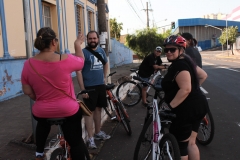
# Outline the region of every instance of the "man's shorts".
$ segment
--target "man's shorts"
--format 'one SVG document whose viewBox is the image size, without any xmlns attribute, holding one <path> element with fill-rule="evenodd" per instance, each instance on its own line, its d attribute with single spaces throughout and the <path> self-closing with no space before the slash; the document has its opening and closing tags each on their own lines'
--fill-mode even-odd
<svg viewBox="0 0 240 160">
<path fill-rule="evenodd" d="M 149 81 L 150 79 L 150 77 L 146 78 L 140 77 L 142 79 L 146 81 Z M 147 87 L 148 85 L 149 84 L 143 83 L 143 87 Z"/>
<path fill-rule="evenodd" d="M 95 89 L 95 91 L 92 91 L 88 93 L 89 97 L 88 99 L 83 98 L 84 103 L 85 103 L 90 110 L 93 111 L 98 107 L 102 108 L 103 107 L 107 107 L 106 90 L 106 89 L 105 85 L 99 85 L 95 86 L 85 87 L 86 90 L 93 89 Z"/>
</svg>

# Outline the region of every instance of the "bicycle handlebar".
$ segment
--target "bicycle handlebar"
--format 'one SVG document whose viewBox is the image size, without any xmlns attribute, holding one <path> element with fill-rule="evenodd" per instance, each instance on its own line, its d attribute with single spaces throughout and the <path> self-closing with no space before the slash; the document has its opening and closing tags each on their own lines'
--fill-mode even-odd
<svg viewBox="0 0 240 160">
<path fill-rule="evenodd" d="M 109 77 L 116 73 L 116 71 L 111 73 L 107 76 Z"/>
</svg>

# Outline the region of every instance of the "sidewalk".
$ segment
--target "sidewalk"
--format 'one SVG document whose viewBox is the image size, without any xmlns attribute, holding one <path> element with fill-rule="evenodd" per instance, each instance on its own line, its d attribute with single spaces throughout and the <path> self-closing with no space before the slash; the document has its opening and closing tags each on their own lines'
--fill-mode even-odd
<svg viewBox="0 0 240 160">
<path fill-rule="evenodd" d="M 29 159 L 34 159 L 35 155 L 35 144 L 25 144 L 20 141 L 27 138 L 32 132 L 32 125 L 30 107 L 30 100 L 26 95 L 22 95 L 15 98 L 1 102 L 0 103 L 0 160 L 4 160 L 9 159 L 9 160 L 18 159 L 24 160 Z M 123 139 L 122 143 L 126 143 L 126 148 L 120 148 L 123 150 L 127 150 L 132 147 L 132 145 L 136 143 L 136 135 L 132 135 L 131 137 L 126 137 L 127 135 L 122 126 L 116 127 L 120 124 L 112 122 L 110 123 L 105 123 L 103 126 L 103 130 L 112 135 L 112 139 L 120 138 L 131 139 L 127 142 Z M 112 83 L 118 84 L 125 79 L 121 77 L 125 77 L 130 75 L 130 68 L 136 68 L 140 65 L 140 61 L 135 61 L 134 63 L 130 64 L 123 65 L 115 68 L 111 68 L 110 71 L 111 73 L 115 71 L 118 72 L 111 77 Z M 142 127 L 141 123 L 145 113 L 143 107 L 139 105 L 129 109 L 129 113 L 133 118 L 131 119 L 131 123 L 133 131 L 137 134 L 138 129 Z M 98 156 L 94 156 L 94 159 L 101 159 L 101 154 L 105 153 L 111 155 L 110 149 L 105 149 L 106 151 L 102 152 L 101 148 L 105 142 L 96 142 L 99 149 L 94 152 L 90 152 L 94 154 L 98 154 Z M 227 53 L 221 54 L 217 54 L 211 58 L 220 58 L 226 60 L 240 60 L 240 55 L 227 56 Z M 48 139 L 52 139 L 55 135 L 57 128 L 53 126 L 50 134 Z M 107 146 L 111 146 L 111 150 L 118 148 L 118 144 L 114 144 L 114 142 L 106 141 L 106 144 L 111 143 Z M 78 84 L 75 76 L 73 80 L 76 93 L 78 90 Z M 126 153 L 123 157 L 128 155 Z M 132 157 L 130 158 L 128 157 L 127 159 L 132 159 Z M 117 155 L 112 155 L 113 157 Z M 231 52 L 228 54 L 231 55 Z"/>
<path fill-rule="evenodd" d="M 11 159 L 9 160 L 18 159 L 24 160 L 29 159 L 35 159 L 35 144 L 26 144 L 21 141 L 27 138 L 32 132 L 32 124 L 30 108 L 30 100 L 26 95 L 22 95 L 15 98 L 1 102 L 0 103 L 0 160 Z M 128 64 L 124 65 L 114 68 L 110 69 L 111 73 L 116 71 L 117 73 L 113 75 L 111 79 L 113 83 L 118 84 L 118 81 L 122 81 L 121 77 L 124 77 L 130 75 L 130 68 L 138 68 L 140 63 L 138 62 L 136 63 Z M 57 126 L 52 126 L 51 132 L 48 140 L 55 138 L 55 134 L 57 131 Z M 76 77 L 73 78 L 73 79 L 75 89 L 76 93 L 79 89 Z M 109 126 L 109 131 L 110 133 L 114 126 Z M 99 145 L 101 144 L 96 144 Z"/>
</svg>

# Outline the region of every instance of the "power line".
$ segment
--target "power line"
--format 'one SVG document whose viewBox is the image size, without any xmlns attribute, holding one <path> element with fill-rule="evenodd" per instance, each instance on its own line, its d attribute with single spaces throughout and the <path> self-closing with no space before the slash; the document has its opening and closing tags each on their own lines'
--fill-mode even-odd
<svg viewBox="0 0 240 160">
<path fill-rule="evenodd" d="M 141 3 L 144 9 L 144 6 L 142 0 L 141 1 Z"/>
<path fill-rule="evenodd" d="M 126 0 L 132 9 L 136 14 L 138 17 L 142 22 L 144 24 L 143 20 L 141 19 L 135 10 L 132 5 L 129 1 L 130 0 Z"/>
<path fill-rule="evenodd" d="M 140 11 L 136 3 L 135 4 L 135 0 L 132 0 L 134 3 L 138 11 Z M 138 12 L 141 14 L 142 14 L 142 12 Z"/>
</svg>

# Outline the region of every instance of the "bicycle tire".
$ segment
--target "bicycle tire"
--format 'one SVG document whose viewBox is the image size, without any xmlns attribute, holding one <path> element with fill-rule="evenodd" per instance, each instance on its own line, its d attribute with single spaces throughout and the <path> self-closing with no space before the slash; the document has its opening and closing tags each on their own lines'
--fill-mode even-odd
<svg viewBox="0 0 240 160">
<path fill-rule="evenodd" d="M 66 160 L 66 158 L 64 158 L 64 152 L 62 148 L 56 148 L 51 154 L 50 160 Z"/>
<path fill-rule="evenodd" d="M 172 134 L 168 133 L 166 134 L 164 134 L 160 141 L 160 156 L 161 158 L 159 159 L 166 160 L 172 159 L 175 160 L 181 160 L 180 150 L 178 144 L 177 140 L 176 139 Z M 168 152 L 169 150 L 169 154 Z"/>
<path fill-rule="evenodd" d="M 210 144 L 213 139 L 215 131 L 214 119 L 213 118 L 212 114 L 210 110 L 208 110 L 208 113 L 206 115 L 206 120 L 205 118 L 201 121 L 200 126 L 198 132 L 197 138 L 196 138 L 198 143 L 202 145 L 206 145 Z"/>
<path fill-rule="evenodd" d="M 131 127 L 129 122 L 130 122 L 129 118 L 125 110 L 124 109 L 124 108 L 121 103 L 117 102 L 115 103 L 118 114 L 121 120 L 121 122 L 125 130 L 129 136 L 133 133 L 132 132 Z"/>
<path fill-rule="evenodd" d="M 140 102 L 142 95 L 142 90 L 140 86 L 137 82 L 131 81 L 124 81 L 117 87 L 116 94 L 117 98 L 126 106 L 130 107 L 134 106 Z"/>
<path fill-rule="evenodd" d="M 111 103 L 108 99 L 108 106 L 107 107 L 103 107 L 103 108 L 105 112 L 109 117 L 110 119 L 113 118 L 112 114 L 110 113 L 111 109 L 111 108 L 110 104 L 111 106 L 110 102 Z"/>
<path fill-rule="evenodd" d="M 152 148 L 153 130 L 153 119 L 152 114 L 148 119 L 146 123 L 144 125 L 137 142 L 134 152 L 134 160 L 141 160 L 150 158 L 150 160 L 152 156 L 151 151 L 152 153 Z"/>
</svg>

